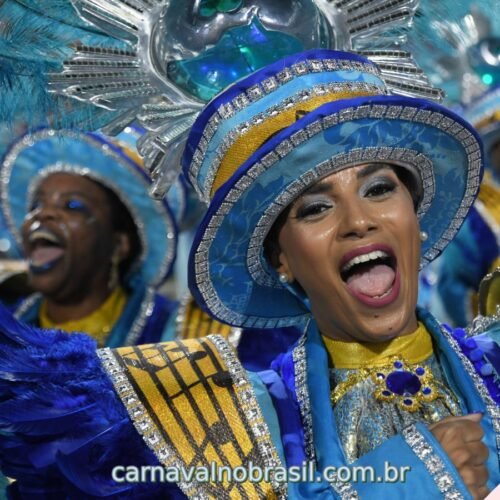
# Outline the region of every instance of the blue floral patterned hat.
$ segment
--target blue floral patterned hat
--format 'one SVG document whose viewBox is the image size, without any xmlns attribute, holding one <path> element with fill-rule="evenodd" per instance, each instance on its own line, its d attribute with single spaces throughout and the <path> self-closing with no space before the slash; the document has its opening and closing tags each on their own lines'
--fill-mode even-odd
<svg viewBox="0 0 500 500">
<path fill-rule="evenodd" d="M 84 133 L 70 130 L 54 131 L 50 129 L 41 129 L 17 140 L 10 148 L 4 157 L 0 171 L 0 197 L 2 213 L 16 241 L 21 244 L 20 228 L 31 203 L 31 199 L 39 183 L 50 174 L 58 172 L 67 172 L 85 176 L 105 186 L 113 191 L 129 211 L 135 223 L 142 245 L 142 254 L 129 273 L 130 280 L 139 275 L 145 284 L 154 286 L 160 284 L 168 275 L 175 259 L 177 235 L 177 227 L 175 217 L 167 202 L 154 200 L 149 195 L 151 180 L 139 164 L 135 162 L 130 151 L 117 145 L 98 134 Z M 179 196 L 179 191 L 174 191 L 175 199 Z"/>
<path fill-rule="evenodd" d="M 376 64 L 359 55 L 328 50 L 313 50 L 285 58 L 239 81 L 214 98 L 199 115 L 189 136 L 183 158 L 184 171 L 202 198 L 211 203 L 194 241 L 190 258 L 190 288 L 197 301 L 217 319 L 235 326 L 272 328 L 304 323 L 311 315 L 304 301 L 278 280 L 278 275 L 264 256 L 263 242 L 277 217 L 302 191 L 323 177 L 347 167 L 366 162 L 390 162 L 410 169 L 420 181 L 423 190 L 418 213 L 421 228 L 429 234 L 422 246 L 422 266 L 437 257 L 455 235 L 475 198 L 482 175 L 482 146 L 474 129 L 460 117 L 440 105 L 422 99 L 390 95 Z M 413 90 L 409 80 L 408 95 Z"/>
</svg>

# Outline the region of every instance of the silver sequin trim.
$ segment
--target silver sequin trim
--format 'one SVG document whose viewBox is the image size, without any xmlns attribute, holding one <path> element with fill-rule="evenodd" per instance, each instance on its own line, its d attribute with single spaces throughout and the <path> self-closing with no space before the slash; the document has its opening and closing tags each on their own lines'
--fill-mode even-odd
<svg viewBox="0 0 500 500">
<path fill-rule="evenodd" d="M 296 395 L 300 410 L 304 432 L 305 449 L 308 460 L 315 461 L 315 454 L 313 434 L 311 408 L 307 383 L 307 366 L 305 345 L 306 341 L 306 333 L 304 333 L 294 349 L 292 354 L 294 366 L 295 383 Z"/>
<path fill-rule="evenodd" d="M 153 312 L 156 292 L 154 287 L 147 287 L 143 300 L 142 300 L 139 312 L 135 319 L 125 340 L 124 345 L 128 346 L 137 344 L 137 341 L 141 335 L 148 320 Z"/>
<path fill-rule="evenodd" d="M 446 468 L 444 463 L 441 459 L 435 452 L 432 446 L 418 430 L 415 425 L 411 425 L 402 430 L 402 435 L 415 454 L 422 462 L 431 475 L 437 487 L 441 493 L 443 498 L 447 500 L 458 500 L 464 498 L 456 488 L 454 478 Z"/>
<path fill-rule="evenodd" d="M 304 433 L 304 441 L 305 449 L 308 461 L 315 461 L 315 453 L 313 431 L 311 407 L 307 382 L 307 364 L 305 344 L 307 335 L 304 333 L 292 353 L 294 368 L 296 394 L 301 416 Z M 343 481 L 335 480 L 335 476 L 332 473 L 331 477 L 330 485 L 335 492 L 343 500 L 355 500 L 361 497 L 350 483 Z"/>
<path fill-rule="evenodd" d="M 188 305 L 190 304 L 191 299 L 191 295 L 192 294 L 188 293 L 182 297 L 179 303 L 177 310 L 175 322 L 175 339 L 182 340 L 184 321 Z"/>
<path fill-rule="evenodd" d="M 14 315 L 16 319 L 21 319 L 24 314 L 38 301 L 42 299 L 42 294 L 40 293 L 36 293 L 29 295 L 19 306 L 16 310 L 15 309 Z"/>
<path fill-rule="evenodd" d="M 210 202 L 210 195 L 216 175 L 223 160 L 228 151 L 238 138 L 255 126 L 260 124 L 270 117 L 278 114 L 300 102 L 306 102 L 311 99 L 326 93 L 353 92 L 364 92 L 368 94 L 372 94 L 383 95 L 387 93 L 385 87 L 361 82 L 336 82 L 327 84 L 321 84 L 302 91 L 263 111 L 230 131 L 220 143 L 217 148 L 214 161 L 209 165 L 203 185 L 196 184 L 199 192 L 202 196 L 203 201 Z M 208 141 L 203 142 L 201 140 L 198 146 L 199 155 L 204 159 L 210 144 Z M 204 162 L 197 162 L 196 167 L 191 168 L 194 177 L 197 177 Z M 210 140 L 216 131 L 213 131 L 209 137 Z"/>
<path fill-rule="evenodd" d="M 149 416 L 147 411 L 137 395 L 123 369 L 116 359 L 113 352 L 110 348 L 98 349 L 97 354 L 100 359 L 103 368 L 113 384 L 116 393 L 124 405 L 134 426 L 147 445 L 154 453 L 160 464 L 166 467 L 171 467 L 182 468 L 183 464 L 176 454 L 163 438 L 161 433 L 154 422 Z M 208 499 L 208 495 L 204 495 L 197 484 L 190 482 L 181 482 L 177 484 L 187 496 L 202 499 Z"/>
<path fill-rule="evenodd" d="M 188 306 L 192 299 L 191 293 L 188 293 L 180 300 L 176 315 L 175 324 L 175 339 L 182 341 L 184 332 L 183 331 L 186 314 Z M 242 328 L 232 327 L 228 336 L 227 335 L 227 340 L 233 348 L 237 349 L 242 335 Z"/>
<path fill-rule="evenodd" d="M 207 337 L 215 346 L 230 374 L 236 389 L 240 403 L 240 408 L 245 415 L 250 429 L 260 452 L 260 456 L 263 460 L 265 467 L 273 468 L 282 467 L 281 461 L 271 437 L 270 432 L 259 405 L 252 385 L 249 380 L 246 372 L 239 360 L 234 350 L 221 335 L 208 335 Z M 281 483 L 272 483 L 272 487 L 279 498 L 286 498 L 287 484 Z"/>
<path fill-rule="evenodd" d="M 469 326 L 465 329 L 468 336 L 473 336 L 478 335 L 486 331 L 495 323 L 500 321 L 500 305 L 497 305 L 495 313 L 491 315 L 485 316 L 479 315 L 474 318 Z"/>
</svg>

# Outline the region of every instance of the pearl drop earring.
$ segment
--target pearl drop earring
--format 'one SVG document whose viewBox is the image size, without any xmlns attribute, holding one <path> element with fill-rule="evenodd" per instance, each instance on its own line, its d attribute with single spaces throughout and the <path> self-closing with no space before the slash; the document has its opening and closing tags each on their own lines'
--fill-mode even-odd
<svg viewBox="0 0 500 500">
<path fill-rule="evenodd" d="M 288 276 L 284 273 L 280 273 L 279 276 L 279 281 L 283 284 L 289 283 L 288 282 Z"/>
<path fill-rule="evenodd" d="M 420 234 L 420 238 L 422 242 L 426 241 L 428 239 L 428 235 L 425 231 L 421 231 Z"/>
</svg>

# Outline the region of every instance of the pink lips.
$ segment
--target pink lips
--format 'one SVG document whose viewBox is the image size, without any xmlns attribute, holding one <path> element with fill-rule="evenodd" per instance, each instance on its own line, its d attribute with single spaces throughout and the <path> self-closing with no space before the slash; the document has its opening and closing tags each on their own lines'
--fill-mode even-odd
<svg viewBox="0 0 500 500">
<path fill-rule="evenodd" d="M 357 290 L 355 290 L 346 285 L 346 287 L 351 295 L 363 304 L 369 307 L 376 308 L 386 307 L 395 301 L 399 295 L 401 282 L 399 269 L 396 265 L 394 282 L 388 294 L 381 297 L 373 297 L 364 294 Z M 374 244 L 354 249 L 346 253 L 341 259 L 339 269 L 341 269 L 352 259 L 358 256 L 367 254 L 376 251 L 382 251 L 394 258 L 394 252 L 390 246 L 383 244 Z"/>
</svg>

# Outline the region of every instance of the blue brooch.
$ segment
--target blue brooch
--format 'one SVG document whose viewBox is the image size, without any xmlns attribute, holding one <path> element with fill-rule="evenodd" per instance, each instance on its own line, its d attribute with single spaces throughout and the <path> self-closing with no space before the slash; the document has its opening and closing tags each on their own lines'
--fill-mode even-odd
<svg viewBox="0 0 500 500">
<path fill-rule="evenodd" d="M 382 401 L 392 401 L 397 403 L 400 409 L 412 412 L 418 410 L 423 403 L 431 402 L 440 396 L 430 368 L 419 365 L 409 365 L 403 358 L 395 357 L 388 366 L 372 371 L 372 377 L 377 386 L 374 395 L 377 400 Z"/>
</svg>

